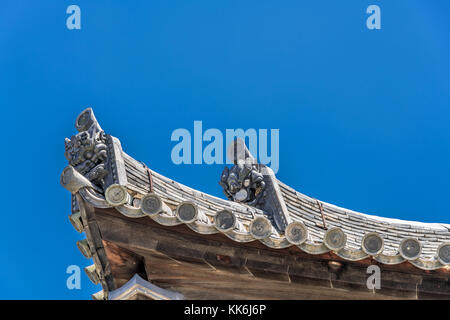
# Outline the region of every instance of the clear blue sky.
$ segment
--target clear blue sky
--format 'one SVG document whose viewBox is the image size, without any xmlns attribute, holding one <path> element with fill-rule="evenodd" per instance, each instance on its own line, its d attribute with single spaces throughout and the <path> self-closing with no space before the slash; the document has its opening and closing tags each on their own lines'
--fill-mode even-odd
<svg viewBox="0 0 450 320">
<path fill-rule="evenodd" d="M 70 209 L 70 195 L 59 183 L 59 175 L 67 163 L 64 157 L 64 138 L 75 134 L 74 121 L 80 111 L 91 105 L 104 131 L 121 139 L 125 151 L 157 171 L 189 186 L 220 196 L 222 192 L 217 182 L 223 168 L 219 165 L 176 165 L 171 162 L 171 132 L 177 128 L 193 129 L 193 120 L 202 120 L 204 128 L 280 129 L 280 167 L 277 177 L 301 192 L 344 207 L 377 215 L 429 222 L 450 222 L 450 46 L 450 1 L 397 0 L 243 1 L 14 1 L 0 2 L 0 105 L 2 109 L 2 220 L 0 267 L 1 273 L 0 298 L 39 299 L 87 299 L 101 287 L 92 285 L 83 273 L 81 290 L 67 290 L 65 269 L 73 263 L 83 267 L 93 263 L 81 255 L 74 243 L 84 236 L 74 230 L 67 219 Z M 367 30 L 365 10 L 372 3 L 381 7 L 381 30 Z M 81 30 L 67 30 L 66 9 L 71 3 L 81 7 Z"/>
</svg>

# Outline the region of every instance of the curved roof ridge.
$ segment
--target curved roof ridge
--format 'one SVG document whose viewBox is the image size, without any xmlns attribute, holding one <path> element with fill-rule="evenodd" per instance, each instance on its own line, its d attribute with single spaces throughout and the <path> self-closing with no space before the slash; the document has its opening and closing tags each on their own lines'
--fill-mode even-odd
<svg viewBox="0 0 450 320">
<path fill-rule="evenodd" d="M 407 225 L 412 227 L 412 226 L 416 229 L 430 229 L 432 230 L 449 232 L 450 228 L 450 223 L 446 227 L 444 223 L 430 222 L 425 222 L 395 218 L 379 216 L 377 215 L 360 212 L 350 209 L 344 208 L 334 204 L 330 203 L 311 197 L 300 192 L 296 190 L 284 183 L 278 180 L 279 185 L 294 192 L 299 196 L 313 203 L 316 201 L 320 201 L 324 205 L 346 214 L 355 215 L 355 216 L 373 220 L 379 222 L 393 225 L 397 225 L 405 227 Z"/>
</svg>

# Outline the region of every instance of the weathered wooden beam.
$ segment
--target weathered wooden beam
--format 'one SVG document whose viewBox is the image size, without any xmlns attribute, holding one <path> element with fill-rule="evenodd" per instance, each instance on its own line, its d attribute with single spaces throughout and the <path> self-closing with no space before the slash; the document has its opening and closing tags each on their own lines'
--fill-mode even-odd
<svg viewBox="0 0 450 320">
<path fill-rule="evenodd" d="M 126 282 L 130 280 L 130 275 L 139 274 L 142 278 L 146 279 L 147 277 L 145 270 L 144 260 L 142 256 L 137 254 L 134 252 L 118 246 L 111 242 L 107 241 L 103 241 L 104 249 L 109 262 L 111 275 L 113 276 L 117 288 L 123 286 Z"/>
<path fill-rule="evenodd" d="M 76 196 L 77 202 L 79 206 L 81 218 L 86 233 L 86 237 L 92 256 L 98 277 L 101 284 L 106 295 L 110 291 L 115 289 L 116 287 L 114 280 L 110 272 L 110 265 L 103 247 L 100 231 L 95 219 L 95 209 L 86 203 L 82 197 L 78 193 Z M 88 273 L 87 273 L 91 280 L 95 281 L 94 273 Z"/>
<path fill-rule="evenodd" d="M 169 280 L 180 267 L 171 268 L 169 264 L 182 265 L 188 264 L 193 271 L 185 274 L 194 277 L 191 273 L 199 273 L 205 281 L 224 281 L 213 277 L 209 280 L 207 273 L 217 274 L 225 274 L 229 277 L 237 275 L 255 278 L 261 281 L 272 281 L 292 283 L 294 287 L 300 285 L 311 285 L 326 288 L 353 290 L 356 299 L 359 294 L 371 293 L 366 298 L 390 297 L 416 298 L 421 289 L 424 293 L 431 292 L 436 292 L 442 295 L 450 296 L 450 289 L 442 285 L 448 278 L 440 276 L 438 272 L 430 272 L 428 277 L 434 276 L 442 282 L 429 281 L 420 287 L 423 275 L 392 270 L 381 264 L 382 278 L 382 289 L 373 292 L 366 287 L 367 276 L 366 267 L 371 264 L 369 260 L 363 263 L 343 261 L 333 254 L 314 256 L 303 254 L 299 249 L 294 247 L 283 249 L 270 249 L 253 242 L 244 244 L 235 242 L 220 234 L 207 236 L 195 233 L 184 225 L 169 227 L 162 226 L 147 218 L 130 219 L 105 209 L 97 209 L 96 214 L 96 220 L 100 229 L 103 239 L 116 245 L 143 256 L 146 262 L 147 273 L 155 271 L 148 268 L 148 261 L 154 261 L 154 254 L 160 254 L 163 260 L 160 273 L 158 281 L 165 281 L 166 285 L 177 286 L 182 284 L 177 282 L 180 276 Z M 336 265 L 342 264 L 342 267 L 330 267 L 330 262 L 336 258 Z M 436 285 L 442 288 L 435 289 Z"/>
</svg>

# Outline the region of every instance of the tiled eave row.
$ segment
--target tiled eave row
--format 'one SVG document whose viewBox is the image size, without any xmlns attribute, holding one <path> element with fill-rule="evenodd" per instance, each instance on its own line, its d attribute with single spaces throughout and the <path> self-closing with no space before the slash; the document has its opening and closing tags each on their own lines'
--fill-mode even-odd
<svg viewBox="0 0 450 320">
<path fill-rule="evenodd" d="M 196 232 L 204 235 L 222 233 L 234 241 L 245 243 L 257 240 L 269 247 L 278 249 L 296 246 L 306 253 L 314 255 L 332 252 L 345 260 L 356 261 L 371 257 L 380 263 L 392 265 L 399 264 L 407 260 L 416 267 L 425 270 L 435 270 L 445 266 L 437 257 L 437 251 L 426 256 L 422 253 L 418 258 L 409 259 L 401 254 L 398 249 L 402 240 L 409 238 L 410 234 L 399 234 L 395 228 L 400 227 L 386 221 L 339 208 L 322 202 L 323 208 L 329 231 L 336 229 L 343 231 L 347 239 L 344 247 L 337 249 L 325 240 L 327 232 L 321 225 L 322 221 L 319 212 L 313 208 L 318 201 L 307 197 L 280 183 L 282 191 L 291 215 L 293 225 L 298 224 L 307 230 L 307 236 L 301 243 L 297 243 L 284 234 L 278 233 L 264 215 L 262 211 L 246 205 L 218 198 L 190 188 L 152 171 L 153 189 L 151 193 L 137 192 L 138 188 L 129 188 L 125 186 L 113 185 L 108 188 L 105 193 L 99 192 L 85 179 L 85 184 L 76 191 L 85 201 L 94 207 L 101 208 L 113 208 L 125 216 L 132 218 L 138 218 L 147 217 L 162 225 L 173 226 L 184 224 Z M 372 233 L 374 229 L 363 228 L 367 223 L 368 219 L 372 219 L 381 226 L 379 234 L 384 239 L 384 248 L 382 252 L 374 255 L 368 254 L 362 247 L 361 242 L 365 234 Z M 142 208 L 142 199 L 147 195 L 160 199 L 161 203 L 166 209 L 157 212 L 145 213 Z M 402 227 L 407 229 L 416 237 L 421 232 L 440 232 L 445 230 L 429 224 L 421 224 L 422 228 L 414 228 L 405 221 Z M 186 221 L 179 215 L 180 205 L 188 203 L 198 209 L 194 220 Z M 218 215 L 225 211 L 230 213 L 236 218 L 233 227 L 225 230 L 217 223 Z M 108 192 L 116 187 L 127 194 L 125 203 L 118 204 L 108 200 Z M 441 243 L 446 244 L 450 237 L 448 230 L 443 234 L 439 234 Z M 68 167 L 64 173 L 69 176 L 78 176 L 76 171 Z M 294 193 L 297 197 L 295 201 L 287 196 L 288 192 Z M 345 223 L 341 223 L 340 218 L 344 219 Z M 392 232 L 383 233 L 384 229 Z M 439 249 L 436 244 L 435 250 Z M 393 233 L 395 238 L 391 239 Z"/>
<path fill-rule="evenodd" d="M 365 214 L 346 209 L 314 199 L 298 192 L 283 183 L 279 182 L 281 190 L 286 202 L 290 215 L 292 219 L 302 221 L 308 228 L 310 235 L 312 241 L 320 242 L 324 235 L 323 221 L 318 203 L 320 202 L 327 227 L 340 227 L 347 235 L 347 246 L 353 248 L 360 248 L 363 236 L 370 232 L 376 232 L 384 239 L 384 245 L 383 254 L 393 256 L 397 254 L 399 245 L 402 240 L 406 238 L 413 238 L 418 240 L 422 247 L 421 258 L 427 261 L 434 260 L 437 250 L 442 244 L 450 241 L 450 225 L 446 224 L 432 223 L 425 223 L 380 217 Z"/>
</svg>

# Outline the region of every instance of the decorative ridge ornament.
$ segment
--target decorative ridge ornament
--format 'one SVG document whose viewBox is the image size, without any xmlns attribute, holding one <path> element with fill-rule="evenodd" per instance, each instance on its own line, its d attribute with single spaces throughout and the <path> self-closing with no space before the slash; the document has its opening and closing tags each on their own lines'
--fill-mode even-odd
<svg viewBox="0 0 450 320">
<path fill-rule="evenodd" d="M 106 135 L 99 125 L 95 117 L 91 108 L 87 108 L 77 117 L 75 126 L 79 133 L 69 139 L 65 138 L 65 156 L 69 163 L 73 167 L 90 181 L 100 187 L 104 187 L 104 178 L 109 173 L 105 165 L 108 156 L 107 147 Z"/>
<path fill-rule="evenodd" d="M 193 223 L 197 221 L 206 224 L 210 223 L 208 219 L 201 209 L 198 208 L 196 204 L 191 201 L 184 201 L 179 204 L 176 210 L 176 217 L 181 221 L 188 224 Z"/>
<path fill-rule="evenodd" d="M 249 230 L 251 235 L 256 239 L 264 239 L 270 236 L 272 232 L 272 225 L 268 219 L 262 216 L 259 216 L 252 220 L 249 226 Z"/>
<path fill-rule="evenodd" d="M 127 203 L 130 201 L 130 197 L 126 188 L 125 187 L 118 184 L 112 184 L 106 189 L 105 194 L 105 198 L 108 203 L 112 206 L 119 206 Z"/>
<path fill-rule="evenodd" d="M 71 192 L 73 194 L 77 193 L 81 188 L 86 187 L 91 187 L 95 189 L 97 188 L 87 179 L 87 178 L 77 171 L 76 172 L 75 168 L 69 165 L 63 171 L 60 177 L 60 181 L 61 185 Z"/>
<path fill-rule="evenodd" d="M 337 251 L 344 248 L 346 244 L 347 238 L 346 234 L 343 232 L 341 228 L 337 227 L 334 227 L 327 230 L 324 236 L 324 242 L 325 244 L 330 250 Z"/>
<path fill-rule="evenodd" d="M 437 256 L 441 264 L 442 263 L 444 265 L 449 265 L 450 263 L 450 243 L 448 242 L 444 243 L 442 243 L 438 248 L 437 252 Z"/>
<path fill-rule="evenodd" d="M 267 217 L 278 232 L 283 232 L 290 221 L 288 212 L 282 196 L 275 176 L 272 170 L 268 167 L 262 164 L 258 164 L 255 158 L 253 157 L 242 139 L 238 138 L 228 148 L 228 157 L 235 164 L 230 168 L 226 166 L 222 172 L 219 184 L 221 185 L 226 196 L 229 200 L 246 204 L 262 210 L 266 213 Z"/>
<path fill-rule="evenodd" d="M 404 238 L 400 243 L 399 248 L 399 252 L 402 257 L 407 260 L 414 260 L 420 257 L 420 256 L 422 249 L 422 245 L 417 239 L 413 238 Z"/>
<path fill-rule="evenodd" d="M 143 213 L 147 215 L 155 215 L 161 212 L 163 208 L 163 203 L 160 197 L 157 195 L 153 193 L 149 193 L 142 198 L 140 206 Z"/>
<path fill-rule="evenodd" d="M 244 229 L 241 223 L 237 219 L 236 217 L 231 211 L 227 210 L 220 210 L 215 216 L 215 226 L 219 231 L 223 232 L 227 232 L 236 229 L 241 232 L 244 232 Z"/>
<path fill-rule="evenodd" d="M 235 150 L 234 164 L 231 168 L 225 167 L 222 173 L 219 184 L 223 187 L 224 192 L 228 199 L 233 201 L 246 203 L 254 206 L 261 205 L 265 187 L 264 177 L 260 171 L 260 166 L 256 163 L 254 158 L 250 154 L 246 147 L 243 143 L 241 139 L 236 139 L 232 146 L 236 149 L 242 149 L 245 151 L 238 154 L 245 155 L 245 158 L 236 156 L 237 152 Z"/>
<path fill-rule="evenodd" d="M 384 241 L 383 239 L 378 233 L 374 232 L 370 232 L 366 234 L 365 234 L 362 241 L 362 247 L 363 251 L 369 255 L 374 256 L 380 254 L 383 250 L 384 245 Z"/>
<path fill-rule="evenodd" d="M 294 221 L 296 222 L 291 222 L 287 227 L 285 231 L 285 235 L 288 241 L 293 244 L 298 245 L 302 244 L 306 241 L 308 236 L 308 232 L 306 227 L 302 222 Z"/>
</svg>

